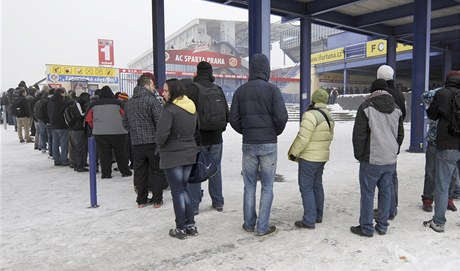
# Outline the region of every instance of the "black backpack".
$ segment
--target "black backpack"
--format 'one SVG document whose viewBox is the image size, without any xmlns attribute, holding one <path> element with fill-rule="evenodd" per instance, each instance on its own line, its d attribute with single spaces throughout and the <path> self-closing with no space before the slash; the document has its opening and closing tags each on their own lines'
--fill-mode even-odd
<svg viewBox="0 0 460 271">
<path fill-rule="evenodd" d="M 224 129 L 227 124 L 227 119 L 228 105 L 224 94 L 221 88 L 213 83 L 213 87 L 207 88 L 198 83 L 192 83 L 197 87 L 199 91 L 198 96 L 198 105 L 197 109 L 199 117 L 200 129 L 203 130 L 207 130 L 211 131 Z"/>
<path fill-rule="evenodd" d="M 47 104 L 48 98 L 42 98 L 35 103 L 33 110 L 34 115 L 37 120 L 41 121 L 45 121 L 44 111 L 44 107 L 47 111 L 47 109 L 45 105 Z"/>
<path fill-rule="evenodd" d="M 453 136 L 455 136 L 460 137 L 460 90 L 456 89 L 451 89 L 452 93 L 451 104 L 451 112 L 449 117 L 449 121 L 448 132 Z"/>
<path fill-rule="evenodd" d="M 68 127 L 72 128 L 75 124 L 77 120 L 77 117 L 75 113 L 75 110 L 79 110 L 76 107 L 76 102 L 73 102 L 67 106 L 64 110 L 64 119 Z"/>
</svg>

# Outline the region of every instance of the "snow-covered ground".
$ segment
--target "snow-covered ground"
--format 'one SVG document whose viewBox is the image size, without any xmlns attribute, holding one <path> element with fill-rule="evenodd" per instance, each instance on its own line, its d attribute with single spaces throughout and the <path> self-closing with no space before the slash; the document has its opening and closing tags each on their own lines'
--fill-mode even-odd
<svg viewBox="0 0 460 271">
<path fill-rule="evenodd" d="M 5 130 L 1 129 L 1 219 L 0 270 L 7 270 L 460 270 L 460 214 L 448 211 L 446 231 L 441 234 L 421 225 L 433 215 L 422 210 L 420 196 L 422 192 L 424 172 L 424 153 L 401 152 L 398 162 L 399 184 L 399 214 L 391 223 L 387 235 L 367 238 L 357 236 L 349 232 L 350 226 L 358 224 L 359 208 L 358 164 L 353 157 L 351 139 L 353 122 L 337 122 L 331 158 L 326 165 L 324 176 L 325 208 L 323 223 L 317 225 L 315 230 L 297 229 L 293 223 L 300 219 L 303 211 L 297 181 L 297 165 L 287 160 L 287 151 L 297 132 L 298 122 L 289 122 L 285 131 L 279 138 L 278 174 L 282 174 L 286 182 L 276 182 L 274 188 L 275 197 L 271 215 L 271 223 L 279 228 L 274 236 L 259 238 L 242 230 L 242 203 L 243 183 L 241 174 L 241 136 L 229 128 L 224 135 L 223 175 L 225 204 L 222 214 L 213 210 L 207 190 L 196 219 L 199 233 L 197 237 L 180 240 L 169 237 L 168 230 L 175 226 L 170 192 L 166 190 L 162 209 L 137 208 L 132 178 L 122 178 L 118 172 L 113 172 L 114 178 L 101 180 L 99 173 L 97 183 L 99 208 L 90 208 L 89 178 L 87 173 L 76 173 L 68 168 L 55 167 L 45 154 L 33 150 L 33 144 L 20 144 L 12 126 Z M 403 150 L 407 150 L 410 136 L 407 123 Z"/>
</svg>

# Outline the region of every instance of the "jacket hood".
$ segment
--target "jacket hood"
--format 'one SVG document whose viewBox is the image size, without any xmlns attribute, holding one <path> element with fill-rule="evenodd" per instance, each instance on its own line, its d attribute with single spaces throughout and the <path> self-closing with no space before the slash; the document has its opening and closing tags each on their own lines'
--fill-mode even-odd
<svg viewBox="0 0 460 271">
<path fill-rule="evenodd" d="M 375 90 L 367 99 L 367 100 L 371 105 L 373 107 L 379 111 L 383 113 L 391 114 L 395 109 L 396 107 L 395 101 L 391 94 L 384 90 Z"/>
<path fill-rule="evenodd" d="M 111 89 L 107 86 L 103 86 L 99 94 L 99 98 L 114 98 L 115 100 L 115 96 Z"/>
<path fill-rule="evenodd" d="M 453 87 L 459 89 L 460 89 L 460 76 L 451 76 L 447 78 L 445 85 L 445 87 Z"/>
<path fill-rule="evenodd" d="M 268 82 L 270 78 L 270 64 L 268 58 L 263 54 L 254 54 L 251 59 L 250 68 L 249 80 L 251 80 L 260 79 Z"/>
<path fill-rule="evenodd" d="M 182 96 L 177 98 L 172 102 L 172 103 L 190 113 L 190 114 L 194 114 L 196 113 L 196 109 L 195 105 L 192 100 L 191 100 L 185 95 Z"/>
</svg>

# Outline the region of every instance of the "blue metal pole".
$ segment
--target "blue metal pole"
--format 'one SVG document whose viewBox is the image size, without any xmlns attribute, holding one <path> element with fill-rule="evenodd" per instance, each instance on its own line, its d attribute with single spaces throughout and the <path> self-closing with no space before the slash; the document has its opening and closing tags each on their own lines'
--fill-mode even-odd
<svg viewBox="0 0 460 271">
<path fill-rule="evenodd" d="M 300 122 L 303 114 L 305 112 L 310 104 L 311 90 L 311 18 L 310 17 L 306 18 L 300 18 L 300 81 Z"/>
<path fill-rule="evenodd" d="M 249 19 L 248 23 L 249 41 L 249 58 L 251 58 L 254 54 L 259 53 L 265 54 L 270 61 L 270 0 L 249 0 L 248 3 L 248 9 Z"/>
<path fill-rule="evenodd" d="M 165 29 L 164 0 L 152 0 L 152 13 L 153 45 L 153 67 L 154 73 L 156 80 L 156 87 L 161 91 L 166 80 L 165 54 Z"/>
<path fill-rule="evenodd" d="M 90 190 L 90 194 L 91 208 L 95 208 L 99 207 L 97 204 L 97 196 L 96 175 L 96 147 L 95 140 L 93 136 L 92 136 L 88 138 L 88 140 L 89 160 Z"/>
</svg>

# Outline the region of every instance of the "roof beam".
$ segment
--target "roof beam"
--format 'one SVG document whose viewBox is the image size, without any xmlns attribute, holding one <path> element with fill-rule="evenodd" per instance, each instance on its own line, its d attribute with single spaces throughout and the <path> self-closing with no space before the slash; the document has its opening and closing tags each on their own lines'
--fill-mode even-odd
<svg viewBox="0 0 460 271">
<path fill-rule="evenodd" d="M 355 19 L 356 26 L 363 27 L 395 19 L 409 16 L 413 16 L 414 10 L 414 3 L 409 3 L 402 5 L 398 6 L 357 16 Z M 431 11 L 448 8 L 459 5 L 455 1 L 447 0 L 442 1 L 432 1 Z"/>
<path fill-rule="evenodd" d="M 307 9 L 308 15 L 317 15 L 328 12 L 333 11 L 337 9 L 360 1 L 361 0 L 328 0 L 326 1 L 314 1 L 307 4 Z"/>
<path fill-rule="evenodd" d="M 282 16 L 290 15 L 300 17 L 306 17 L 306 4 L 304 4 L 300 2 L 295 1 L 275 0 L 271 0 L 271 11 L 276 14 Z"/>
<path fill-rule="evenodd" d="M 431 30 L 446 27 L 460 25 L 460 16 L 457 15 L 459 14 L 455 14 L 449 16 L 436 18 L 431 20 Z M 413 32 L 413 23 L 408 23 L 410 24 L 406 24 L 398 26 L 394 28 L 394 34 L 396 37 L 400 37 L 408 34 Z"/>
<path fill-rule="evenodd" d="M 320 22 L 319 24 L 325 23 L 337 25 L 341 29 L 347 30 L 348 31 L 368 34 L 382 36 L 393 36 L 393 28 L 388 26 L 382 25 L 375 25 L 364 28 L 360 28 L 355 26 L 354 21 L 354 17 L 340 13 L 336 12 L 328 12 L 320 15 L 314 16 L 314 22 Z"/>
</svg>

